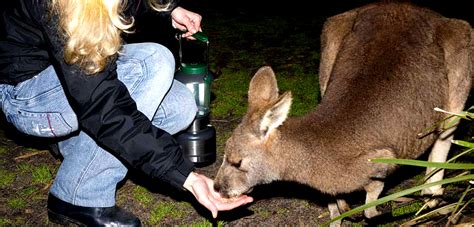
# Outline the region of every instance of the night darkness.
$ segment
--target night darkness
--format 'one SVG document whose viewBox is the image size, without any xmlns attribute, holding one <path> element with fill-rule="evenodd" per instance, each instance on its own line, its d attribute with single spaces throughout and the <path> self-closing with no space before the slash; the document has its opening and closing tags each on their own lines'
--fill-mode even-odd
<svg viewBox="0 0 474 227">
<path fill-rule="evenodd" d="M 180 5 L 203 16 L 203 29 L 207 26 L 206 21 L 233 18 L 241 18 L 245 20 L 252 18 L 279 17 L 284 18 L 293 18 L 296 23 L 317 18 L 324 18 L 373 2 L 378 2 L 373 0 L 342 0 L 320 1 L 310 1 L 294 0 L 290 1 L 272 0 L 246 0 L 236 1 L 214 0 L 181 0 Z M 174 37 L 176 31 L 169 26 L 169 22 L 152 13 L 136 17 L 136 33 L 131 35 L 126 40 L 129 42 L 134 42 L 151 41 L 161 43 L 168 47 L 175 53 L 177 49 L 177 43 Z M 470 5 L 470 1 L 460 0 L 412 0 L 412 2 L 418 5 L 429 8 L 447 17 L 462 19 L 468 21 L 472 25 L 474 21 L 473 9 Z"/>
</svg>

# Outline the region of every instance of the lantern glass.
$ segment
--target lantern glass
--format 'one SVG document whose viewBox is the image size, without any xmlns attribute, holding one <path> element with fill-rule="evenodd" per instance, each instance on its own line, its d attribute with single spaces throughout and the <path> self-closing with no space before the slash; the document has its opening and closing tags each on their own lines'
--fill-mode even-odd
<svg viewBox="0 0 474 227">
<path fill-rule="evenodd" d="M 212 79 L 207 70 L 203 69 L 199 71 L 194 67 L 202 67 L 200 66 L 193 66 L 190 70 L 189 65 L 184 65 L 181 73 L 176 77 L 180 77 L 179 80 L 183 82 L 189 90 L 193 93 L 196 103 L 198 107 L 198 116 L 204 116 L 209 114 L 210 108 L 211 84 Z"/>
<path fill-rule="evenodd" d="M 197 33 L 192 36 L 196 39 L 183 39 L 181 36 L 177 37 L 179 41 L 180 49 L 179 55 L 180 59 L 180 67 L 175 76 L 175 78 L 184 83 L 189 90 L 193 93 L 198 109 L 197 117 L 200 117 L 208 115 L 210 111 L 211 83 L 213 79 L 208 69 L 209 42 L 206 36 L 201 33 Z"/>
</svg>

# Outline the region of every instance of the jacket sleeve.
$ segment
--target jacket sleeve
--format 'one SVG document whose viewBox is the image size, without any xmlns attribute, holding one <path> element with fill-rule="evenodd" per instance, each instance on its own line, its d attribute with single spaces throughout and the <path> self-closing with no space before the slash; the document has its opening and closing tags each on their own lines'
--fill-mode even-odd
<svg viewBox="0 0 474 227">
<path fill-rule="evenodd" d="M 44 5 L 35 8 L 39 25 L 42 29 L 47 47 L 50 54 L 50 58 L 69 101 L 78 118 L 80 129 L 86 132 L 102 147 L 134 167 L 142 171 L 153 178 L 165 181 L 178 188 L 182 189 L 185 180 L 194 167 L 190 161 L 185 158 L 179 145 L 170 134 L 154 126 L 148 118 L 138 110 L 126 87 L 117 77 L 115 60 L 111 59 L 107 65 L 105 70 L 93 76 L 86 75 L 75 65 L 70 65 L 65 62 L 63 56 L 63 42 L 57 33 L 56 20 L 54 16 L 48 19 L 40 15 L 48 15 Z"/>
</svg>

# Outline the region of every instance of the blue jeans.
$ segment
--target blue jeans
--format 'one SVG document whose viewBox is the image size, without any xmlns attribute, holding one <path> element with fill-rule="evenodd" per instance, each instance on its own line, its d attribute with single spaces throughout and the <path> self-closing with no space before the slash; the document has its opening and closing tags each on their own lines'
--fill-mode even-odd
<svg viewBox="0 0 474 227">
<path fill-rule="evenodd" d="M 66 202 L 76 205 L 88 207 L 109 207 L 115 204 L 116 185 L 126 176 L 127 168 L 115 157 L 97 145 L 93 139 L 83 132 L 78 131 L 78 119 L 69 105 L 54 69 L 50 66 L 34 77 L 15 86 L 0 84 L 0 105 L 8 121 L 12 123 L 17 129 L 26 134 L 42 137 L 59 137 L 73 134 L 73 136 L 59 142 L 60 151 L 64 158 L 50 191 L 54 195 Z M 158 44 L 152 43 L 143 43 L 125 45 L 117 61 L 117 69 L 118 77 L 127 87 L 139 110 L 145 114 L 152 122 L 156 126 L 172 134 L 176 133 L 186 128 L 194 119 L 197 109 L 192 93 L 181 83 L 173 79 L 175 66 L 174 57 L 168 49 Z"/>
</svg>

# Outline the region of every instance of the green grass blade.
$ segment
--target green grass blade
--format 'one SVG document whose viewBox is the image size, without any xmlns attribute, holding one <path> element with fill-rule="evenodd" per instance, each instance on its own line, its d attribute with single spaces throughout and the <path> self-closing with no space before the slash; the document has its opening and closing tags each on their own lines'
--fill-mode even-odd
<svg viewBox="0 0 474 227">
<path fill-rule="evenodd" d="M 435 111 L 446 113 L 447 114 L 451 114 L 449 115 L 454 116 L 468 120 L 472 120 L 473 115 L 467 111 L 462 111 L 461 113 L 457 113 L 451 112 L 441 109 L 437 107 L 436 106 Z M 470 110 L 472 108 L 471 106 Z"/>
<path fill-rule="evenodd" d="M 452 213 L 449 219 L 450 219 L 450 221 L 456 217 L 456 214 L 459 209 L 459 208 L 462 204 L 467 194 L 473 190 L 469 184 L 466 190 L 465 190 L 458 201 L 456 206 L 452 212 Z"/>
<path fill-rule="evenodd" d="M 474 143 L 460 140 L 454 140 L 451 142 L 457 145 L 469 148 L 474 149 Z"/>
<path fill-rule="evenodd" d="M 450 163 L 465 155 L 466 154 L 470 153 L 473 149 L 468 149 L 458 154 L 446 161 L 446 163 Z M 432 171 L 425 175 L 423 182 L 430 178 L 439 171 L 442 169 L 440 168 L 434 168 Z"/>
<path fill-rule="evenodd" d="M 458 203 L 453 203 L 451 204 L 445 205 L 436 209 L 421 215 L 415 214 L 418 216 L 402 224 L 401 226 L 413 226 L 417 224 L 417 221 L 431 216 L 437 213 L 439 213 L 445 211 L 451 211 L 457 204 Z"/>
<path fill-rule="evenodd" d="M 430 134 L 437 130 L 440 127 L 445 130 L 448 129 L 450 127 L 452 127 L 458 123 L 459 123 L 460 118 L 453 115 L 450 115 L 439 121 L 435 123 L 431 126 L 425 129 L 421 132 L 416 135 L 420 138 L 421 138 Z M 449 127 L 448 126 L 446 122 L 452 118 L 456 118 L 453 120 L 451 120 L 452 124 L 451 123 Z"/>
<path fill-rule="evenodd" d="M 451 158 L 447 161 L 448 163 L 452 162 L 460 157 L 473 151 L 473 149 L 468 149 L 464 151 Z"/>
<path fill-rule="evenodd" d="M 353 209 L 340 215 L 340 216 L 336 217 L 329 221 L 323 223 L 323 226 L 326 226 L 333 222 L 350 216 L 357 213 L 361 212 L 367 208 L 379 205 L 395 199 L 421 190 L 427 188 L 437 185 L 442 185 L 461 181 L 465 181 L 474 179 L 474 174 L 470 174 L 465 176 L 450 178 L 435 182 L 421 185 L 410 188 L 390 195 L 384 197 L 366 204 Z"/>
<path fill-rule="evenodd" d="M 455 214 L 453 215 L 455 216 L 450 217 L 450 220 L 454 220 L 459 217 L 459 216 L 467 207 L 468 206 L 472 203 L 473 203 L 474 199 L 474 198 L 472 198 L 465 203 L 467 204 L 463 204 L 465 205 Z"/>
<path fill-rule="evenodd" d="M 474 169 L 474 163 L 445 163 L 431 162 L 418 160 L 404 159 L 391 159 L 379 158 L 377 159 L 371 159 L 370 161 L 377 163 L 398 164 L 403 165 L 407 165 L 423 167 L 432 167 L 436 168 L 453 169 L 463 169 L 465 170 L 470 169 Z"/>
</svg>

